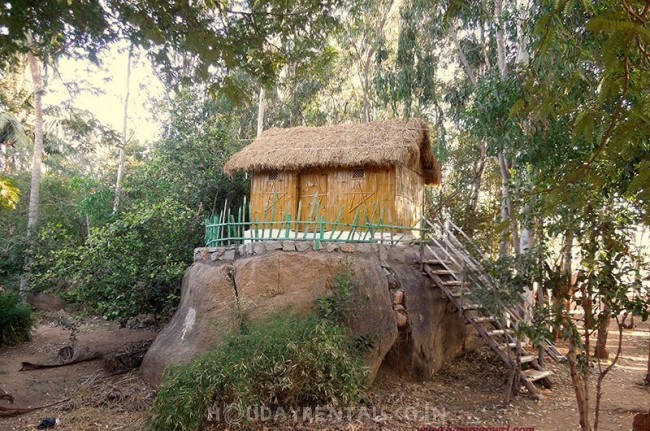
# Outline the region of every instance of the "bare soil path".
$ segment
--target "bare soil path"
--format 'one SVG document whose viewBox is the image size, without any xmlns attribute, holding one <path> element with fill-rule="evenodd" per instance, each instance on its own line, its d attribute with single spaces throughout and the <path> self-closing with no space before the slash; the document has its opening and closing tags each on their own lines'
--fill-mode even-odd
<svg viewBox="0 0 650 431">
<path fill-rule="evenodd" d="M 550 364 L 555 373 L 553 389 L 543 391 L 544 399 L 537 402 L 523 396 L 515 398 L 507 407 L 503 404 L 506 376 L 499 360 L 485 348 L 464 356 L 444 367 L 431 382 L 415 383 L 402 379 L 392 371 L 383 372 L 372 389 L 367 407 L 347 412 L 324 412 L 295 420 L 288 411 L 252 425 L 251 429 L 334 430 L 444 430 L 465 427 L 507 427 L 511 431 L 516 429 L 532 431 L 570 431 L 579 429 L 575 400 L 565 365 Z M 92 361 L 59 368 L 19 372 L 21 361 L 41 362 L 53 360 L 59 348 L 67 344 L 70 332 L 54 324 L 51 316 L 39 322 L 31 342 L 12 348 L 0 348 L 0 388 L 14 395 L 17 406 L 36 406 L 69 397 L 70 401 L 53 407 L 12 418 L 0 418 L 0 430 L 33 430 L 43 417 L 57 417 L 62 421 L 54 430 L 147 430 L 146 421 L 155 393 L 141 380 L 137 371 L 115 376 L 106 376 L 101 361 Z M 640 384 L 645 374 L 650 324 L 646 322 L 624 332 L 624 351 L 619 363 L 606 379 L 602 410 L 601 431 L 631 430 L 632 415 L 650 409 L 650 390 Z M 84 319 L 77 335 L 79 345 L 90 345 L 102 353 L 126 345 L 155 337 L 156 333 L 148 329 L 125 329 L 99 319 Z M 609 339 L 612 352 L 616 346 L 616 332 L 612 331 Z M 3 406 L 10 406 L 6 401 L 0 401 Z"/>
</svg>

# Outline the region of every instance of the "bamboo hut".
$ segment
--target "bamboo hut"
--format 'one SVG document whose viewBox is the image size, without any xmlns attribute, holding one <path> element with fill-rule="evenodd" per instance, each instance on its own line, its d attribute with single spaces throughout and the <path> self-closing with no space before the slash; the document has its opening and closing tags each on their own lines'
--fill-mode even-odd
<svg viewBox="0 0 650 431">
<path fill-rule="evenodd" d="M 252 172 L 251 203 L 252 218 L 256 220 L 279 221 L 288 214 L 294 219 L 303 220 L 313 218 L 317 212 L 329 222 L 351 223 L 359 221 L 376 223 L 380 218 L 383 223 L 405 226 L 417 226 L 424 204 L 424 184 L 440 184 L 439 166 L 432 152 L 429 127 L 420 119 L 405 121 L 389 121 L 317 127 L 274 128 L 266 131 L 253 142 L 231 157 L 223 168 L 227 175 L 243 171 Z"/>
</svg>

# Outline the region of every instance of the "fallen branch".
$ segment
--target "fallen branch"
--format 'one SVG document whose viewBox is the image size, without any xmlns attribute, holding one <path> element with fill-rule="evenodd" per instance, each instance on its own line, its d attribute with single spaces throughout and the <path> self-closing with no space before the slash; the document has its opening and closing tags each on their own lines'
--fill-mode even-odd
<svg viewBox="0 0 650 431">
<path fill-rule="evenodd" d="M 81 351 L 71 346 L 65 346 L 59 350 L 57 357 L 57 363 L 51 364 L 40 364 L 28 362 L 22 362 L 22 368 L 18 371 L 29 371 L 33 370 L 60 367 L 73 364 L 98 359 L 103 356 L 99 353 L 89 351 L 91 350 L 87 347 Z"/>
<path fill-rule="evenodd" d="M 38 410 L 54 406 L 70 400 L 70 398 L 66 398 L 59 401 L 49 404 L 41 406 L 35 407 L 22 408 L 18 407 L 6 407 L 0 406 L 0 417 L 12 417 L 27 413 Z"/>
</svg>

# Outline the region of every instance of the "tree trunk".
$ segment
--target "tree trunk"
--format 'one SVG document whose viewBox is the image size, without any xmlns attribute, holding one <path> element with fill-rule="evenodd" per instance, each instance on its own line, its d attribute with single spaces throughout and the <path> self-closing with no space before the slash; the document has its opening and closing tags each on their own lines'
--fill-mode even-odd
<svg viewBox="0 0 650 431">
<path fill-rule="evenodd" d="M 512 238 L 515 255 L 519 255 L 519 244 L 518 231 L 515 218 L 513 212 L 512 200 L 511 200 L 507 186 L 510 179 L 510 175 L 508 169 L 508 164 L 503 153 L 498 154 L 500 170 L 502 178 L 502 209 L 501 214 L 502 222 L 505 222 L 509 217 L 510 221 Z M 502 0 L 495 0 L 494 5 L 494 15 L 496 27 L 496 40 L 499 74 L 503 77 L 507 76 L 506 47 L 503 29 L 503 21 Z M 502 235 L 500 251 L 502 256 L 507 255 L 506 234 Z"/>
<path fill-rule="evenodd" d="M 472 193 L 470 200 L 470 210 L 473 214 L 476 213 L 481 185 L 487 159 L 487 146 L 485 141 L 480 141 L 480 155 L 476 165 L 475 174 L 475 178 L 473 186 Z M 459 41 L 456 30 L 453 23 L 449 23 L 449 32 L 455 48 L 456 48 L 459 60 L 468 78 L 475 88 L 477 85 L 477 79 L 475 74 L 468 61 Z"/>
<path fill-rule="evenodd" d="M 594 357 L 601 359 L 609 359 L 609 352 L 607 348 L 607 342 L 610 324 L 611 320 L 609 317 L 608 309 L 604 309 L 602 312 L 608 316 L 605 320 L 603 320 L 598 324 L 597 337 L 596 343 L 594 351 Z"/>
<path fill-rule="evenodd" d="M 475 178 L 473 186 L 472 194 L 470 202 L 470 210 L 473 215 L 477 211 L 479 195 L 482 182 L 482 178 L 485 168 L 487 157 L 487 147 L 485 141 L 480 141 L 480 156 L 476 167 L 475 174 Z"/>
<path fill-rule="evenodd" d="M 33 155 L 27 227 L 27 235 L 29 243 L 29 249 L 31 250 L 33 242 L 33 232 L 37 223 L 40 203 L 40 192 L 41 174 L 43 150 L 43 117 L 42 98 L 45 90 L 43 81 L 41 61 L 28 51 L 27 56 L 34 86 L 34 111 L 35 115 L 34 126 L 34 134 Z M 30 253 L 28 251 L 19 290 L 20 296 L 25 299 L 29 288 L 28 281 L 30 271 L 29 258 Z"/>
<path fill-rule="evenodd" d="M 581 375 L 578 369 L 576 348 L 576 344 L 572 337 L 570 338 L 568 344 L 568 349 L 567 358 L 569 366 L 571 379 L 574 390 L 578 408 L 580 426 L 583 431 L 588 431 L 588 412 L 585 407 L 585 399 L 586 395 L 584 389 L 581 379 Z"/>
<path fill-rule="evenodd" d="M 506 48 L 505 39 L 503 28 L 502 0 L 495 0 L 494 5 L 494 13 L 496 28 L 496 39 L 497 53 L 498 65 L 501 76 L 507 76 Z"/>
<path fill-rule="evenodd" d="M 261 86 L 259 91 L 258 106 L 257 129 L 257 137 L 260 137 L 264 129 L 265 101 L 265 89 Z"/>
<path fill-rule="evenodd" d="M 370 68 L 372 56 L 370 49 L 367 54 L 366 60 L 363 66 L 362 88 L 363 94 L 363 122 L 366 123 L 371 121 L 370 108 Z"/>
<path fill-rule="evenodd" d="M 450 35 L 458 54 L 459 59 L 462 65 L 465 72 L 473 86 L 477 86 L 477 79 L 474 72 L 471 67 L 464 53 L 460 44 L 454 24 L 450 22 L 449 29 Z"/>
<path fill-rule="evenodd" d="M 133 51 L 133 44 L 130 44 L 127 62 L 126 90 L 124 102 L 122 138 L 119 154 L 119 159 L 118 168 L 115 191 L 115 197 L 113 207 L 113 213 L 117 213 L 120 204 L 121 186 L 124 168 L 125 168 L 125 149 L 127 142 L 128 107 L 130 92 L 131 62 Z"/>
<path fill-rule="evenodd" d="M 585 422 L 583 430 L 586 431 L 591 431 L 591 427 L 589 418 L 590 404 L 589 382 L 590 370 L 589 364 L 590 356 L 591 335 L 593 334 L 594 325 L 593 312 L 593 302 L 590 296 L 593 287 L 589 281 L 588 283 L 581 286 L 581 292 L 583 300 L 583 307 L 585 315 L 584 328 L 584 362 L 581 371 L 582 385 L 583 383 L 584 402 Z"/>
<path fill-rule="evenodd" d="M 42 63 L 31 53 L 27 54 L 34 86 L 34 111 L 35 115 L 34 128 L 34 137 L 33 154 L 32 171 L 28 216 L 27 233 L 31 234 L 38 220 L 38 216 L 40 200 L 40 192 L 41 174 L 43 150 L 43 116 L 42 99 L 44 92 L 44 87 L 42 73 Z"/>
<path fill-rule="evenodd" d="M 529 253 L 534 244 L 533 230 L 531 224 L 530 204 L 523 205 L 522 212 L 522 216 L 520 244 L 520 252 L 523 254 Z M 528 323 L 532 322 L 533 312 L 533 302 L 534 298 L 533 291 L 533 286 L 534 280 L 531 278 L 528 285 L 523 286 L 523 290 L 521 297 L 523 310 L 525 311 L 524 322 Z"/>
<path fill-rule="evenodd" d="M 503 154 L 499 152 L 498 157 L 499 164 L 502 180 L 502 197 L 501 220 L 504 223 L 509 220 L 511 230 L 513 247 L 515 255 L 520 255 L 520 245 L 517 222 L 513 212 L 513 207 L 508 188 L 508 184 L 510 180 L 510 176 L 508 168 L 508 164 Z M 502 257 L 507 255 L 507 236 L 504 229 L 501 241 L 501 246 L 500 248 Z"/>
<path fill-rule="evenodd" d="M 648 386 L 650 386 L 650 338 L 648 338 L 648 369 L 646 370 L 645 379 L 643 379 L 643 382 Z"/>
</svg>

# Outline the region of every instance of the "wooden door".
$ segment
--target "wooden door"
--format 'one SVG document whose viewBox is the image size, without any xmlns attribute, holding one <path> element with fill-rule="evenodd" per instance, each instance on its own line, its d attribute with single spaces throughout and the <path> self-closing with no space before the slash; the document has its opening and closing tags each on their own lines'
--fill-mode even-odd
<svg viewBox="0 0 650 431">
<path fill-rule="evenodd" d="M 299 207 L 300 209 L 299 220 L 304 221 L 315 221 L 320 219 L 327 214 L 328 200 L 328 174 L 324 171 L 315 170 L 313 171 L 307 171 L 299 173 Z M 306 229 L 306 226 L 301 226 L 301 230 Z M 308 229 L 313 231 L 313 225 Z"/>
<path fill-rule="evenodd" d="M 328 219 L 350 224 L 356 220 L 360 225 L 369 222 L 377 223 L 383 214 L 385 223 L 387 213 L 392 216 L 393 201 L 390 197 L 395 195 L 391 169 L 381 170 L 360 168 L 347 170 L 338 170 L 330 181 L 330 203 L 328 215 Z"/>
<path fill-rule="evenodd" d="M 282 221 L 288 214 L 295 218 L 297 202 L 297 174 L 292 172 L 273 171 L 255 172 L 252 183 L 251 196 L 252 218 L 256 221 Z M 279 226 L 274 226 L 274 228 L 279 228 Z"/>
</svg>

